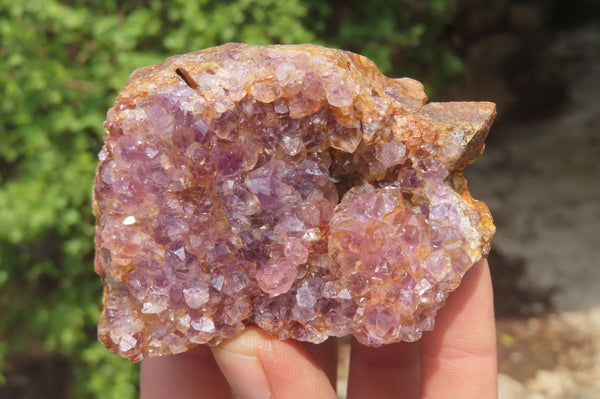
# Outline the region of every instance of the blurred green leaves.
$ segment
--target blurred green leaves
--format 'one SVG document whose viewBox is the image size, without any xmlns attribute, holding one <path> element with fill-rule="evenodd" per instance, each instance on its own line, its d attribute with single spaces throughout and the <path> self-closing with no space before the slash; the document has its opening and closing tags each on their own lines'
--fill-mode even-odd
<svg viewBox="0 0 600 399">
<path fill-rule="evenodd" d="M 95 340 L 95 328 L 100 312 L 101 284 L 93 272 L 93 217 L 91 211 L 91 189 L 103 132 L 102 122 L 117 93 L 134 69 L 161 61 L 169 55 L 197 50 L 231 41 L 255 44 L 312 42 L 359 52 L 373 59 L 383 71 L 397 76 L 408 75 L 434 83 L 461 70 L 462 65 L 457 57 L 445 50 L 439 38 L 452 19 L 451 0 L 334 1 L 300 0 L 174 0 L 116 1 L 0 0 L 0 198 L 0 376 L 3 372 L 4 358 L 36 343 L 71 357 L 75 365 L 73 395 L 77 398 L 132 398 L 136 396 L 137 367 L 110 353 Z"/>
<path fill-rule="evenodd" d="M 310 11 L 318 17 L 308 20 L 307 25 L 324 44 L 334 46 L 362 54 L 373 60 L 383 72 L 395 77 L 408 76 L 422 80 L 430 93 L 445 80 L 461 71 L 462 65 L 459 58 L 451 54 L 446 48 L 443 38 L 453 19 L 454 13 L 452 0 L 374 0 L 370 1 L 350 0 L 325 2 L 311 1 Z"/>
</svg>

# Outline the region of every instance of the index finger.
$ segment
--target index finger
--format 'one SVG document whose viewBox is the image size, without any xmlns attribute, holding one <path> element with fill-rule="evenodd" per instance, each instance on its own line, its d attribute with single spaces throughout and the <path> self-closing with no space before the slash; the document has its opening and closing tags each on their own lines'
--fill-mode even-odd
<svg viewBox="0 0 600 399">
<path fill-rule="evenodd" d="M 497 387 L 497 363 L 493 295 L 489 267 L 486 260 L 482 260 L 472 267 L 464 277 L 458 289 L 449 296 L 446 306 L 440 310 L 436 318 L 436 326 L 432 332 L 425 333 L 421 341 L 421 390 L 423 399 L 456 398 L 465 399 L 496 398 L 498 394 Z"/>
<path fill-rule="evenodd" d="M 222 399 L 231 398 L 229 385 L 219 370 L 209 347 L 202 344 L 183 353 L 175 355 L 148 358 L 143 360 L 141 365 L 140 388 L 140 399 L 157 399 L 168 398 L 179 399 L 216 398 Z"/>
</svg>

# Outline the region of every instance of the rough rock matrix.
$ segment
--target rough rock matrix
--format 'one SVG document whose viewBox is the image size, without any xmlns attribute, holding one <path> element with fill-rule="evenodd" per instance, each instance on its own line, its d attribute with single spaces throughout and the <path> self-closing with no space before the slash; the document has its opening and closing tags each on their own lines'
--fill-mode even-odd
<svg viewBox="0 0 600 399">
<path fill-rule="evenodd" d="M 136 70 L 108 113 L 105 138 L 94 188 L 94 212 L 97 218 L 95 270 L 104 280 L 104 309 L 99 326 L 99 338 L 110 350 L 136 362 L 147 356 L 177 353 L 199 344 L 214 345 L 253 324 L 283 338 L 320 342 L 331 336 L 353 335 L 364 344 L 374 346 L 400 341 L 414 341 L 433 328 L 435 314 L 472 264 L 488 254 L 494 227 L 486 205 L 471 198 L 461 171 L 482 152 L 484 140 L 495 115 L 495 105 L 485 102 L 426 103 L 422 85 L 413 79 L 386 79 L 369 59 L 352 53 L 309 45 L 260 47 L 230 44 L 167 59 L 164 63 Z"/>
</svg>

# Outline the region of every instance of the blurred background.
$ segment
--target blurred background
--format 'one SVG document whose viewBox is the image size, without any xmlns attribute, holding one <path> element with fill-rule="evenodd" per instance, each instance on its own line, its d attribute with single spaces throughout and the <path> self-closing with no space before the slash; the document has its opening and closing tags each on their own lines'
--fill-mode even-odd
<svg viewBox="0 0 600 399">
<path fill-rule="evenodd" d="M 95 332 L 101 304 L 101 283 L 93 272 L 93 217 L 91 211 L 91 191 L 106 112 L 133 69 L 162 61 L 166 57 L 232 41 L 255 44 L 312 42 L 368 55 L 390 77 L 410 76 L 424 82 L 431 100 L 486 100 L 498 103 L 499 117 L 489 136 L 486 153 L 467 172 L 473 196 L 489 203 L 498 228 L 490 260 L 495 284 L 501 398 L 592 399 L 600 395 L 600 0 L 347 0 L 177 0 L 115 1 L 0 0 L 0 398 L 136 398 L 138 366 L 111 354 L 96 341 Z"/>
</svg>

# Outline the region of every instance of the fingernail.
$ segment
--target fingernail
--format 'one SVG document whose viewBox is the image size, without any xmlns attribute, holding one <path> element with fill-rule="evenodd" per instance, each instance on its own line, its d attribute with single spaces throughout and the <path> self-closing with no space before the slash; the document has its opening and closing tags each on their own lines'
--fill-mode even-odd
<svg viewBox="0 0 600 399">
<path fill-rule="evenodd" d="M 236 399 L 271 399 L 271 391 L 262 365 L 257 357 L 244 355 L 229 351 L 225 349 L 214 347 L 212 349 L 213 355 L 230 386 Z"/>
</svg>

